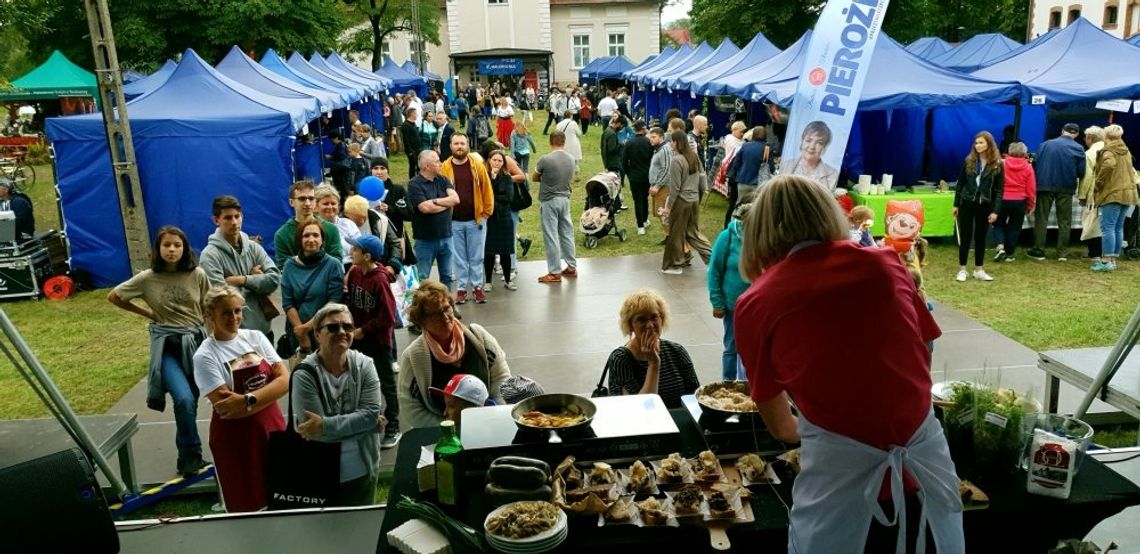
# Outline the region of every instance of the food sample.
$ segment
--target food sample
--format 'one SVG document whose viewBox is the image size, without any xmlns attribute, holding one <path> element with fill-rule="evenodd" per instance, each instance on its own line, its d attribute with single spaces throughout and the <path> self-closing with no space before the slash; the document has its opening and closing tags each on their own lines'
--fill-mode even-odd
<svg viewBox="0 0 1140 554">
<path fill-rule="evenodd" d="M 665 459 L 661 461 L 657 470 L 657 478 L 660 482 L 667 483 L 679 483 L 683 481 L 687 470 L 686 467 L 689 463 L 678 453 L 672 453 Z"/>
<path fill-rule="evenodd" d="M 527 412 L 519 417 L 518 422 L 531 427 L 552 428 L 561 428 L 576 425 L 585 421 L 587 416 L 583 415 L 578 407 L 569 407 L 553 414 L 549 414 L 539 411 L 533 411 Z"/>
<path fill-rule="evenodd" d="M 795 449 L 784 453 L 776 458 L 787 463 L 794 473 L 798 475 L 800 472 L 800 449 Z"/>
<path fill-rule="evenodd" d="M 758 408 L 750 396 L 746 384 L 733 382 L 708 385 L 698 397 L 699 402 L 715 409 L 732 412 L 757 412 Z"/>
<path fill-rule="evenodd" d="M 560 513 L 559 508 L 553 504 L 543 501 L 527 501 L 513 504 L 503 510 L 487 521 L 486 530 L 496 536 L 515 540 L 529 538 L 551 529 L 557 524 Z"/>
<path fill-rule="evenodd" d="M 567 456 L 562 463 L 559 464 L 554 473 L 555 477 L 562 480 L 565 490 L 571 490 L 579 488 L 584 485 L 584 476 L 582 471 L 573 464 L 576 460 L 574 456 Z"/>
<path fill-rule="evenodd" d="M 636 508 L 628 496 L 617 502 L 604 513 L 604 517 L 606 521 L 616 523 L 629 523 L 633 518 L 634 511 Z"/>
<path fill-rule="evenodd" d="M 714 490 L 709 492 L 708 497 L 709 513 L 712 518 L 717 519 L 729 519 L 736 517 L 736 510 L 733 508 L 732 503 L 725 492 L 720 490 Z"/>
<path fill-rule="evenodd" d="M 669 515 L 665 510 L 665 505 L 655 497 L 651 497 L 643 501 L 637 503 L 641 518 L 646 525 L 663 525 L 667 522 Z"/>
<path fill-rule="evenodd" d="M 594 466 L 589 475 L 588 481 L 590 486 L 603 485 L 614 485 L 617 481 L 617 474 L 609 464 L 595 461 Z"/>
<path fill-rule="evenodd" d="M 969 481 L 963 480 L 959 482 L 959 494 L 964 504 L 984 504 L 989 502 L 988 496 L 978 487 Z"/>
<path fill-rule="evenodd" d="M 753 482 L 763 481 L 767 465 L 759 455 L 755 454 L 747 454 L 742 456 L 735 462 L 735 466 L 743 477 Z"/>
<path fill-rule="evenodd" d="M 715 481 L 720 479 L 721 475 L 721 469 L 718 460 L 712 452 L 706 450 L 699 454 L 696 462 L 695 475 L 697 480 L 704 481 Z"/>
<path fill-rule="evenodd" d="M 652 476 L 644 463 L 639 460 L 634 463 L 630 469 L 630 479 L 629 488 L 630 492 L 637 493 L 651 494 L 654 489 Z"/>
<path fill-rule="evenodd" d="M 678 515 L 691 515 L 699 513 L 703 495 L 701 487 L 693 484 L 686 484 L 680 488 L 678 492 L 673 497 L 674 507 Z"/>
</svg>

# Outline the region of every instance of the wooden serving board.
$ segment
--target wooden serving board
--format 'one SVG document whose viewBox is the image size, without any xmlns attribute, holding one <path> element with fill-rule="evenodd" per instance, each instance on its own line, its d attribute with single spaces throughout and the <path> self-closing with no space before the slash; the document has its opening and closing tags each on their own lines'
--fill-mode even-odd
<svg viewBox="0 0 1140 554">
<path fill-rule="evenodd" d="M 740 523 L 753 523 L 755 519 L 751 504 L 749 501 L 743 501 L 743 508 L 742 513 L 735 520 L 717 520 L 707 521 L 701 520 L 698 524 L 707 528 L 709 532 L 711 545 L 715 550 L 722 551 L 727 551 L 732 547 L 727 535 L 727 530 L 733 525 Z"/>
</svg>

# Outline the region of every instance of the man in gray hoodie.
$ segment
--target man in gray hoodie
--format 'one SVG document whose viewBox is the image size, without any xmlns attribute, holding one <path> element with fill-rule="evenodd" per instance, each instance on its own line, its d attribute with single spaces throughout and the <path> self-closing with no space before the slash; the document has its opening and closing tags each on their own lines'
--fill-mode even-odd
<svg viewBox="0 0 1140 554">
<path fill-rule="evenodd" d="M 265 308 L 270 306 L 270 298 L 279 286 L 281 277 L 280 271 L 261 245 L 251 240 L 247 234 L 241 231 L 242 219 L 242 208 L 237 198 L 224 194 L 214 199 L 212 206 L 213 221 L 218 227 L 217 231 L 209 237 L 207 246 L 202 251 L 199 264 L 204 270 L 211 285 L 229 284 L 239 289 L 246 303 L 243 313 L 243 328 L 261 331 L 272 343 L 271 320 L 266 317 Z"/>
</svg>

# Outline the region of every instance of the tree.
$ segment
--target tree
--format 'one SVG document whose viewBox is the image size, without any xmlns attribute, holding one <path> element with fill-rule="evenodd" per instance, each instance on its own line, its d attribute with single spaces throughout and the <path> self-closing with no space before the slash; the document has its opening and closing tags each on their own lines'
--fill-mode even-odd
<svg viewBox="0 0 1140 554">
<path fill-rule="evenodd" d="M 363 27 L 352 33 L 339 44 L 342 50 L 349 53 L 370 53 L 372 58 L 372 71 L 378 70 L 382 62 L 383 44 L 389 35 L 399 32 L 409 32 L 413 31 L 412 12 L 412 2 L 417 0 L 345 0 L 350 18 L 367 23 Z M 419 0 L 419 26 L 425 42 L 440 45 L 439 31 L 441 20 L 441 12 L 434 1 L 427 0 Z"/>
<path fill-rule="evenodd" d="M 731 38 L 735 44 L 742 45 L 748 43 L 757 32 L 762 32 L 772 42 L 778 46 L 787 46 L 799 38 L 804 31 L 814 26 L 820 9 L 825 5 L 825 0 L 767 0 L 759 6 L 753 0 L 693 0 L 690 16 L 692 21 L 691 31 L 712 43 L 718 43 L 725 37 Z"/>
</svg>

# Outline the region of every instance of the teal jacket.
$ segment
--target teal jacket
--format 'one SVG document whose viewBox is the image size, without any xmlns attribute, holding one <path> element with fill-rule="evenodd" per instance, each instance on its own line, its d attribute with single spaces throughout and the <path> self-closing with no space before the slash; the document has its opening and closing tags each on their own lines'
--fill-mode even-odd
<svg viewBox="0 0 1140 554">
<path fill-rule="evenodd" d="M 707 271 L 707 286 L 712 307 L 718 309 L 733 310 L 738 297 L 744 293 L 750 285 L 739 272 L 739 265 L 741 248 L 743 239 L 742 234 L 741 221 L 733 219 L 728 227 L 719 234 L 713 247 Z"/>
</svg>

